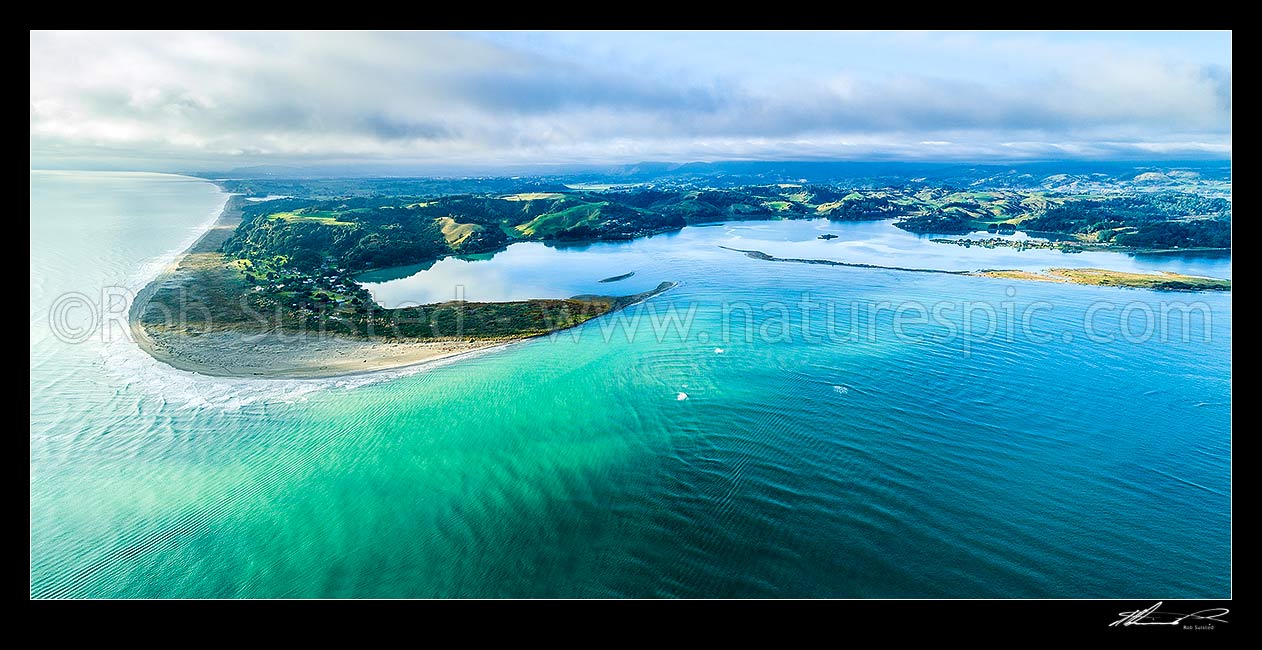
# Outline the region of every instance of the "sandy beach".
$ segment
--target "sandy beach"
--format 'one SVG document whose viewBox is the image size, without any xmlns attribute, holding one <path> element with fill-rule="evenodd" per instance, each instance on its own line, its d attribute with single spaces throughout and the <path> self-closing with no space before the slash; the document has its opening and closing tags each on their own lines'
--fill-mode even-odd
<svg viewBox="0 0 1262 650">
<path fill-rule="evenodd" d="M 204 333 L 194 336 L 143 326 L 140 319 L 156 290 L 165 285 L 185 282 L 182 271 L 208 256 L 218 255 L 219 248 L 240 222 L 243 199 L 234 195 L 227 202 L 218 219 L 193 245 L 136 295 L 129 312 L 130 329 L 137 346 L 160 361 L 178 369 L 213 376 L 269 378 L 323 378 L 414 366 L 506 344 L 518 339 L 495 339 L 396 341 L 371 340 L 311 334 L 254 333 L 225 330 Z"/>
<path fill-rule="evenodd" d="M 370 341 L 324 335 L 267 333 L 253 334 L 225 331 L 193 336 L 147 332 L 137 340 L 141 348 L 159 360 L 179 369 L 212 376 L 274 378 L 325 378 L 420 365 L 510 343 L 512 340 L 469 340 L 402 342 Z"/>
</svg>

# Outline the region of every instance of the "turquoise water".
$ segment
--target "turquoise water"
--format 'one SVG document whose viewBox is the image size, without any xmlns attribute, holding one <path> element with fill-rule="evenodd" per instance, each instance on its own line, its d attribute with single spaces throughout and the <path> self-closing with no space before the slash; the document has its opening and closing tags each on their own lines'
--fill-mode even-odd
<svg viewBox="0 0 1262 650">
<path fill-rule="evenodd" d="M 432 368 L 330 380 L 290 381 L 206 378 L 163 367 L 120 338 L 69 344 L 52 335 L 47 312 L 64 291 L 99 292 L 102 285 L 141 286 L 221 206 L 224 197 L 208 184 L 172 176 L 31 173 L 31 594 L 36 597 L 789 596 L 898 597 L 1227 597 L 1230 593 L 1230 295 L 1179 294 L 765 262 L 717 249 L 670 257 L 677 288 L 626 312 L 561 333 Z M 649 247 L 723 229 L 767 226 L 759 240 L 806 247 L 797 223 L 718 225 L 645 241 Z M 600 277 L 638 271 L 605 289 L 655 281 L 655 265 L 621 243 Z M 1186 324 L 1177 316 L 1146 337 L 1141 317 L 1178 302 L 1204 307 Z M 916 305 L 942 310 L 937 319 L 912 318 Z M 673 312 L 689 327 L 668 327 Z"/>
</svg>

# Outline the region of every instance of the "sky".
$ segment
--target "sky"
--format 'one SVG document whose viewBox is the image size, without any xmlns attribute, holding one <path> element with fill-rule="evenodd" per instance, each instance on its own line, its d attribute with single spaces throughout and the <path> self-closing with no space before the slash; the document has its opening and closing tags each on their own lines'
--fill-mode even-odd
<svg viewBox="0 0 1262 650">
<path fill-rule="evenodd" d="M 31 32 L 31 168 L 118 169 L 157 171 L 223 170 L 257 165 L 394 167 L 413 170 L 493 170 L 653 161 L 786 160 L 873 160 L 952 161 L 1225 159 L 1231 156 L 1231 33 L 1217 32 Z"/>
</svg>

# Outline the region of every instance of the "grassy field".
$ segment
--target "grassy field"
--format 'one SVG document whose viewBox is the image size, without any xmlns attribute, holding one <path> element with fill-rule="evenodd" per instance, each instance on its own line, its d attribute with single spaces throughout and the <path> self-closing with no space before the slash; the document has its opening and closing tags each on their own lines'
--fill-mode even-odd
<svg viewBox="0 0 1262 650">
<path fill-rule="evenodd" d="M 540 215 L 528 222 L 515 227 L 522 234 L 529 236 L 546 237 L 583 223 L 596 221 L 600 215 L 600 209 L 608 203 L 585 203 L 577 205 L 555 212 Z"/>
<path fill-rule="evenodd" d="M 352 222 L 340 220 L 342 213 L 333 211 L 315 211 L 300 210 L 296 211 L 274 213 L 267 216 L 271 219 L 278 219 L 291 222 L 312 222 L 330 226 L 352 226 L 357 225 Z"/>
<path fill-rule="evenodd" d="M 457 248 L 471 235 L 482 230 L 482 226 L 475 224 L 465 224 L 459 223 L 450 217 L 440 217 L 436 220 L 439 225 L 442 233 L 450 247 Z"/>
<path fill-rule="evenodd" d="M 1079 269 L 1055 268 L 1049 270 L 1049 274 L 1056 277 L 1063 277 L 1074 283 L 1104 286 L 1113 286 L 1170 290 L 1230 290 L 1232 281 L 1165 272 L 1152 274 L 1144 274 L 1096 269 Z"/>
</svg>

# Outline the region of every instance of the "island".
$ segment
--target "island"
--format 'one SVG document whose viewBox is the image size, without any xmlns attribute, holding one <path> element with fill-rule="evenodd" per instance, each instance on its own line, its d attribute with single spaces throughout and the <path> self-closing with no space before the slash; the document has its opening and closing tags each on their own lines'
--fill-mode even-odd
<svg viewBox="0 0 1262 650">
<path fill-rule="evenodd" d="M 627 279 L 634 276 L 636 272 L 632 271 L 627 273 L 609 277 L 597 281 L 600 283 L 611 283 L 616 282 Z"/>
<path fill-rule="evenodd" d="M 648 299 L 672 288 L 671 281 L 643 293 L 499 302 L 454 301 L 396 309 L 382 308 L 355 278 L 369 270 L 435 262 L 448 256 L 489 255 L 522 240 L 562 246 L 585 242 L 622 241 L 726 221 L 824 218 L 835 221 L 891 220 L 895 226 L 916 234 L 994 233 L 988 240 L 935 238 L 933 242 L 966 246 L 1134 251 L 1231 250 L 1230 180 L 1180 180 L 1165 188 L 1096 174 L 1088 176 L 1053 175 L 1033 180 L 994 177 L 955 179 L 854 179 L 844 183 L 760 182 L 729 176 L 660 178 L 647 182 L 591 184 L 558 177 L 511 179 L 329 179 L 215 178 L 230 197 L 218 221 L 187 253 L 141 292 L 131 306 L 131 328 L 141 348 L 172 366 L 209 375 L 268 377 L 320 377 L 392 368 L 448 358 L 566 329 Z M 940 271 L 899 264 L 879 265 L 773 257 L 757 251 L 737 250 L 759 260 L 1181 291 L 1230 290 L 1230 281 L 1169 274 L 1130 274 L 1092 269 L 1055 268 L 1040 272 L 998 269 Z M 1013 239 L 1000 236 L 1018 231 L 1047 234 L 1051 239 Z M 611 284 L 634 276 L 630 272 L 597 281 Z"/>
</svg>

